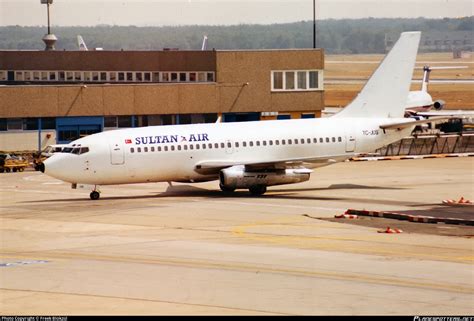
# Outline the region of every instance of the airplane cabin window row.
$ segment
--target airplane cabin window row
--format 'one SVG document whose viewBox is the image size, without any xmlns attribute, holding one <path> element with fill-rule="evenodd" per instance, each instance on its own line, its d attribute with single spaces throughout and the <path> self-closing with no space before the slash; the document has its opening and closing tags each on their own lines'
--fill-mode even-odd
<svg viewBox="0 0 474 321">
<path fill-rule="evenodd" d="M 324 138 L 311 138 L 272 140 L 236 142 L 233 144 L 235 148 L 244 147 L 251 147 L 289 145 L 315 144 L 322 143 L 342 143 L 342 137 L 326 137 Z M 211 143 L 193 144 L 173 145 L 142 147 L 131 147 L 130 150 L 131 153 L 151 152 L 172 151 L 202 150 L 207 149 L 232 148 L 232 142 Z"/>
</svg>

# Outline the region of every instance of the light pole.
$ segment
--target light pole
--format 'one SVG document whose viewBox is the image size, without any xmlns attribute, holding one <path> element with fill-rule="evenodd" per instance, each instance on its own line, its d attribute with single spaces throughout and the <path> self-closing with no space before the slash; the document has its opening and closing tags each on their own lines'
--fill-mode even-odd
<svg viewBox="0 0 474 321">
<path fill-rule="evenodd" d="M 47 35 L 44 36 L 42 40 L 44 41 L 45 45 L 46 45 L 45 50 L 55 50 L 55 49 L 54 45 L 57 40 L 56 36 L 53 34 L 51 34 L 50 27 L 50 16 L 49 7 L 53 2 L 53 0 L 40 0 L 41 5 L 42 4 L 46 4 L 47 6 L 47 17 L 48 27 L 48 31 Z"/>
<path fill-rule="evenodd" d="M 315 1 L 317 0 L 313 0 L 313 48 L 316 48 L 316 12 Z"/>
</svg>

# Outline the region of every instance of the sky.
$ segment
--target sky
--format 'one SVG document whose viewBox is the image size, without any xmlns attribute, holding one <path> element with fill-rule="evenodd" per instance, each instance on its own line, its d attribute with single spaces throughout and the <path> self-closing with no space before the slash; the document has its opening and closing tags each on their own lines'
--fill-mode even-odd
<svg viewBox="0 0 474 321">
<path fill-rule="evenodd" d="M 54 0 L 51 9 L 51 22 L 53 26 L 91 26 L 103 24 L 110 25 L 120 25 L 151 26 L 259 24 L 286 23 L 313 19 L 313 0 L 188 0 Z M 429 18 L 473 16 L 473 2 L 469 0 L 315 0 L 316 6 L 316 19 L 321 20 L 325 19 L 358 18 L 371 17 L 378 18 L 382 17 L 393 18 L 397 17 L 408 18 L 424 17 Z M 0 0 L 0 26 L 12 25 L 31 26 L 43 26 L 47 25 L 46 10 L 46 5 L 42 5 L 39 0 Z"/>
</svg>

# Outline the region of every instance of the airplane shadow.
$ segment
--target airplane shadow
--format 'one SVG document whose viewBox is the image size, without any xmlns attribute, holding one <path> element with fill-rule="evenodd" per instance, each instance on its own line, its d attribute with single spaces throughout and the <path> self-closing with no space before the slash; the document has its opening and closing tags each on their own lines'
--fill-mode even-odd
<svg viewBox="0 0 474 321">
<path fill-rule="evenodd" d="M 176 198 L 195 197 L 200 197 L 212 199 L 224 199 L 247 198 L 301 200 L 332 201 L 350 201 L 383 204 L 407 204 L 407 202 L 398 201 L 378 200 L 370 198 L 355 198 L 333 197 L 310 195 L 301 195 L 300 192 L 334 190 L 344 189 L 361 190 L 399 190 L 405 188 L 388 187 L 370 186 L 351 184 L 333 184 L 328 187 L 318 188 L 304 188 L 282 189 L 269 190 L 265 195 L 257 196 L 251 195 L 247 190 L 239 190 L 230 193 L 226 193 L 219 190 L 210 190 L 191 185 L 177 185 L 169 186 L 165 192 L 156 193 L 154 192 L 148 195 L 122 196 L 113 196 L 107 197 L 105 193 L 100 197 L 99 205 L 101 201 L 122 201 L 146 199 L 155 199 L 172 197 Z M 48 203 L 55 202 L 59 203 L 64 202 L 90 202 L 90 198 L 71 198 L 65 199 L 31 201 L 27 201 L 22 203 Z"/>
</svg>

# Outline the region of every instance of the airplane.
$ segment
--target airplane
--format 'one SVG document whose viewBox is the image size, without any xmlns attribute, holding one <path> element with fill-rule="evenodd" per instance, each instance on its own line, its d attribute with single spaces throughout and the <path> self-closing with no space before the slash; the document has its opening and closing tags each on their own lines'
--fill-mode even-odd
<svg viewBox="0 0 474 321">
<path fill-rule="evenodd" d="M 419 117 L 439 116 L 450 115 L 457 115 L 457 113 L 452 111 L 440 112 L 445 106 L 445 101 L 441 100 L 437 100 L 433 101 L 432 96 L 428 93 L 428 89 L 429 77 L 432 70 L 459 69 L 463 69 L 468 67 L 466 66 L 443 66 L 435 67 L 427 65 L 423 67 L 423 76 L 421 90 L 415 91 L 410 91 L 408 95 L 406 106 L 405 117 L 415 117 L 415 119 L 420 119 Z M 437 112 L 430 112 L 433 108 Z"/>
<path fill-rule="evenodd" d="M 85 42 L 80 34 L 79 36 L 78 34 L 77 38 L 78 46 L 80 51 L 88 51 L 88 47 L 86 46 Z M 97 51 L 103 50 L 103 48 L 99 47 L 93 49 Z"/>
<path fill-rule="evenodd" d="M 78 34 L 77 39 L 79 50 L 84 51 L 88 51 L 88 49 L 81 35 L 79 35 Z"/>
<path fill-rule="evenodd" d="M 208 37 L 205 35 L 203 38 L 202 46 L 201 49 L 202 51 L 207 50 L 208 41 Z"/>
<path fill-rule="evenodd" d="M 40 170 L 51 177 L 71 183 L 72 189 L 84 184 L 91 188 L 90 199 L 97 200 L 100 196 L 100 186 L 106 185 L 154 182 L 182 182 L 191 183 L 218 180 L 220 189 L 228 194 L 238 189 L 248 189 L 252 195 L 263 195 L 269 186 L 298 183 L 308 181 L 313 169 L 346 160 L 362 153 L 367 153 L 408 136 L 416 125 L 428 122 L 404 117 L 405 105 L 414 68 L 421 32 L 416 31 L 403 33 L 356 98 L 341 112 L 329 118 L 281 120 L 258 122 L 219 123 L 157 126 L 123 129 L 98 133 L 73 141 L 60 152 L 54 154 L 44 162 Z"/>
</svg>

